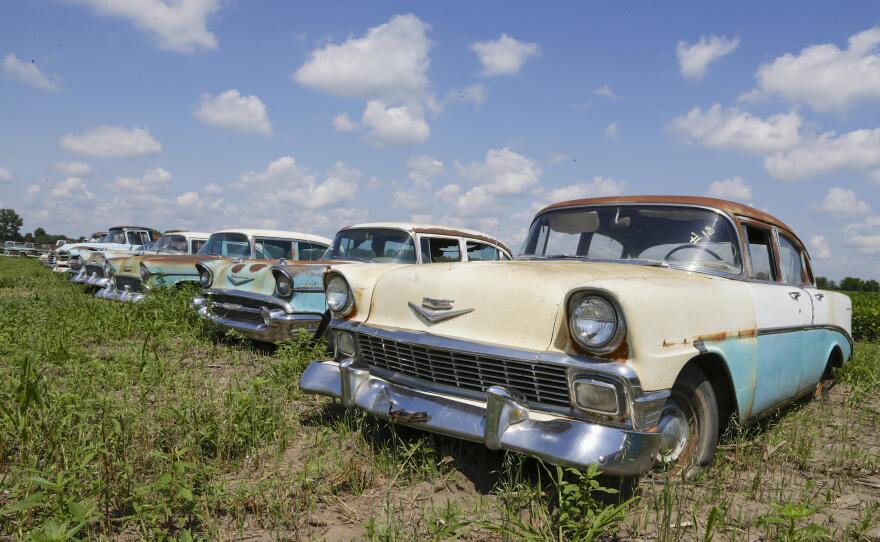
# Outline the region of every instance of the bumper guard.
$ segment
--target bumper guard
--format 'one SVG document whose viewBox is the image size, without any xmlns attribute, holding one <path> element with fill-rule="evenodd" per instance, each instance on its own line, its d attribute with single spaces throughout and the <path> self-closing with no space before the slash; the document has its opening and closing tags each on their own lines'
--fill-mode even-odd
<svg viewBox="0 0 880 542">
<path fill-rule="evenodd" d="M 293 338 L 300 329 L 313 333 L 319 329 L 323 319 L 323 315 L 309 314 L 290 314 L 281 309 L 270 309 L 264 306 L 261 310 L 261 315 L 264 323 L 257 324 L 226 318 L 213 313 L 209 310 L 208 299 L 202 296 L 195 296 L 189 305 L 202 319 L 211 324 L 223 328 L 232 329 L 253 340 L 265 342 L 275 342 Z"/>
</svg>

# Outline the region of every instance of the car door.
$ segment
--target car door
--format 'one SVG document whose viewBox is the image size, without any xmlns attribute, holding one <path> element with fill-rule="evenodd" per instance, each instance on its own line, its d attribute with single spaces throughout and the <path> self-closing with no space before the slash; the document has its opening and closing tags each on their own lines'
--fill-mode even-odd
<svg viewBox="0 0 880 542">
<path fill-rule="evenodd" d="M 812 317 L 810 302 L 805 291 L 801 288 L 783 283 L 780 273 L 774 235 L 771 227 L 751 221 L 744 224 L 745 254 L 748 265 L 749 282 L 747 286 L 755 312 L 757 335 L 755 393 L 751 411 L 753 415 L 772 407 L 796 395 L 800 389 L 801 377 L 801 363 L 804 353 L 803 342 L 804 328 Z"/>
<path fill-rule="evenodd" d="M 827 348 L 822 347 L 824 335 L 823 331 L 814 328 L 818 325 L 828 325 L 830 318 L 828 307 L 829 302 L 825 300 L 825 296 L 811 285 L 804 252 L 799 243 L 786 233 L 778 231 L 777 235 L 779 247 L 780 261 L 784 282 L 802 291 L 805 299 L 809 301 L 810 307 L 810 317 L 806 324 L 803 342 L 803 355 L 801 361 L 801 370 L 800 387 L 802 391 L 813 387 L 820 380 L 825 368 L 827 360 Z"/>
</svg>

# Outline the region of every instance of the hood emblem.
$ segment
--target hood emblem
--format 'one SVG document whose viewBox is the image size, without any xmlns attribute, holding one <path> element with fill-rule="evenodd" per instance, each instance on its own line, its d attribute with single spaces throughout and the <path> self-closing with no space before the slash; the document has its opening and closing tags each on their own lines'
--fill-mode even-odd
<svg viewBox="0 0 880 542">
<path fill-rule="evenodd" d="M 431 323 L 436 323 L 469 313 L 474 311 L 474 308 L 466 309 L 452 310 L 454 300 L 423 298 L 420 306 L 412 302 L 408 302 L 409 307 L 417 314 L 426 320 Z"/>
<path fill-rule="evenodd" d="M 254 277 L 246 277 L 231 275 L 227 276 L 227 280 L 233 284 L 233 285 L 238 286 L 245 284 L 254 280 Z"/>
</svg>

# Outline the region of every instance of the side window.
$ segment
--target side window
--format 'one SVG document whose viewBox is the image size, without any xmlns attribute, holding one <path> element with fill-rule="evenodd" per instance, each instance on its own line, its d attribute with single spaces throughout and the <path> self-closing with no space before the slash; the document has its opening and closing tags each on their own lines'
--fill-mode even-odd
<svg viewBox="0 0 880 542">
<path fill-rule="evenodd" d="M 622 257 L 623 253 L 623 245 L 615 239 L 597 232 L 590 236 L 589 248 L 587 252 L 587 257 L 593 259 L 618 259 Z"/>
<path fill-rule="evenodd" d="M 274 239 L 265 239 L 257 238 L 255 241 L 255 259 L 292 259 L 292 253 L 293 241 Z"/>
<path fill-rule="evenodd" d="M 779 250 L 780 266 L 782 270 L 783 279 L 785 283 L 800 285 L 805 283 L 801 254 L 794 242 L 784 235 L 780 234 L 778 237 L 779 241 Z"/>
<path fill-rule="evenodd" d="M 746 225 L 747 239 L 747 248 L 750 265 L 750 278 L 759 280 L 772 281 L 776 280 L 775 266 L 774 266 L 770 231 L 762 228 Z"/>
<path fill-rule="evenodd" d="M 327 249 L 327 246 L 320 244 L 301 241 L 298 244 L 298 259 L 310 261 L 319 260 Z"/>
<path fill-rule="evenodd" d="M 139 234 L 142 232 L 128 231 L 126 235 L 127 235 L 127 244 L 136 245 L 140 245 L 144 244 Z"/>
<path fill-rule="evenodd" d="M 424 263 L 453 262 L 461 261 L 461 256 L 459 240 L 455 239 L 423 237 L 421 243 Z"/>
<path fill-rule="evenodd" d="M 198 253 L 202 246 L 204 246 L 206 242 L 206 240 L 200 239 L 192 239 L 191 242 L 191 253 L 194 254 Z"/>
<path fill-rule="evenodd" d="M 495 261 L 499 260 L 499 251 L 494 247 L 490 245 L 473 241 L 466 241 L 466 249 L 469 261 Z"/>
</svg>

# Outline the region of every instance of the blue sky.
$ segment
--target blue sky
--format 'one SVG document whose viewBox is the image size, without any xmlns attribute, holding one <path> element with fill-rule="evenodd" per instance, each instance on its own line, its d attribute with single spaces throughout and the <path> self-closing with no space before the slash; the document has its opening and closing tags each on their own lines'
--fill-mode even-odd
<svg viewBox="0 0 880 542">
<path fill-rule="evenodd" d="M 874 3 L 791 2 L 719 4 L 525 3 L 313 3 L 195 0 L 191 2 L 77 0 L 68 2 L 1 2 L 0 28 L 0 205 L 13 207 L 25 218 L 25 227 L 84 234 L 121 222 L 144 223 L 161 229 L 266 226 L 331 235 L 344 224 L 372 220 L 414 220 L 477 227 L 518 245 L 536 208 L 553 200 L 612 194 L 713 194 L 753 204 L 787 221 L 808 245 L 819 274 L 880 276 L 880 11 Z"/>
</svg>

